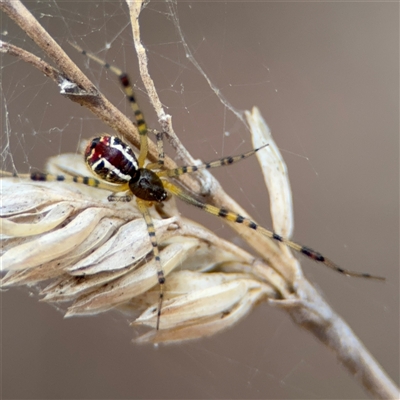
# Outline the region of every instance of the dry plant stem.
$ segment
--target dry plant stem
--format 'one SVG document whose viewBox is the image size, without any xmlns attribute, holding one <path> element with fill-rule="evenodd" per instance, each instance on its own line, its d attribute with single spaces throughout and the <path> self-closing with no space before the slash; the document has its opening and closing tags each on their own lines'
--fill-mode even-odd
<svg viewBox="0 0 400 400">
<path fill-rule="evenodd" d="M 73 82 L 79 82 L 83 89 L 89 93 L 96 90 L 95 89 L 89 79 L 83 75 L 81 71 L 76 66 L 72 67 L 72 62 L 50 35 L 49 35 L 33 16 L 20 1 L 8 0 L 1 0 L 0 5 L 1 9 L 12 19 L 18 24 L 21 28 L 38 46 L 42 48 L 46 55 L 56 63 L 61 72 Z"/>
<path fill-rule="evenodd" d="M 44 29 L 34 17 L 19 0 L 2 0 L 0 3 L 0 9 L 4 11 L 7 15 L 17 23 L 21 28 L 43 51 L 55 64 L 61 75 L 77 85 L 82 91 L 78 94 L 66 94 L 69 99 L 86 107 L 113 129 L 128 141 L 137 147 L 139 146 L 139 136 L 136 128 L 129 119 L 111 104 L 96 88 L 91 82 L 73 62 L 64 51 Z M 9 54 L 15 55 L 21 58 L 25 61 L 30 62 L 35 56 L 23 51 L 15 51 L 19 48 L 14 48 L 14 52 Z M 149 142 L 149 157 L 151 161 L 157 162 L 158 152 L 154 143 Z M 35 67 L 39 69 L 47 75 L 45 64 L 34 63 Z M 173 168 L 177 165 L 169 158 L 164 161 L 169 168 Z"/>
<path fill-rule="evenodd" d="M 271 299 L 270 301 L 285 309 L 290 315 L 295 323 L 303 327 L 311 332 L 323 343 L 335 352 L 337 358 L 366 390 L 371 395 L 375 398 L 382 399 L 398 399 L 400 394 L 399 390 L 394 383 L 387 375 L 380 365 L 364 346 L 359 339 L 341 317 L 336 314 L 316 290 L 307 280 L 303 279 L 298 284 L 296 291 L 297 298 L 292 300 L 276 301 Z"/>
<path fill-rule="evenodd" d="M 146 51 L 141 42 L 139 16 L 143 5 L 143 1 L 131 1 L 127 0 L 128 9 L 129 7 L 132 32 L 136 52 L 138 56 L 140 74 L 151 102 L 157 114 L 160 123 L 162 127 L 163 132 L 167 134 L 170 143 L 177 152 L 178 157 L 183 161 L 184 165 L 195 165 L 195 160 L 186 149 L 174 132 L 172 125 L 171 116 L 165 113 L 164 109 L 160 100 L 153 81 L 148 70 L 148 61 Z"/>
<path fill-rule="evenodd" d="M 130 17 L 135 48 L 138 58 L 140 74 L 151 102 L 157 114 L 163 132 L 166 133 L 170 144 L 176 150 L 178 158 L 182 161 L 184 165 L 195 165 L 197 160 L 190 154 L 175 133 L 172 124 L 171 116 L 166 114 L 159 97 L 153 81 L 148 70 L 148 61 L 146 52 L 141 40 L 139 18 L 140 13 L 143 5 L 143 1 L 132 1 L 126 0 L 130 13 Z M 203 170 L 201 174 L 194 175 L 192 184 L 185 187 L 193 193 L 199 193 L 206 197 L 208 202 L 212 201 L 216 205 L 223 204 L 219 201 L 223 199 L 228 208 L 244 216 L 250 217 L 244 209 L 243 209 L 224 192 L 219 184 L 208 171 Z M 239 226 L 238 228 L 241 232 L 243 231 Z"/>
<path fill-rule="evenodd" d="M 177 151 L 179 156 L 185 165 L 194 165 L 196 162 L 174 133 L 170 117 L 166 115 L 151 77 L 148 70 L 148 59 L 144 48 L 141 42 L 139 16 L 143 2 L 141 1 L 126 1 L 129 8 L 133 36 L 139 64 L 141 77 L 148 93 L 150 102 L 152 103 L 160 121 L 162 121 L 164 131 L 168 134 L 171 140 L 171 144 Z M 230 197 L 226 193 L 218 182 L 208 171 L 204 170 L 194 176 L 195 182 L 190 182 L 190 185 L 184 185 L 186 189 L 193 193 L 202 194 L 207 202 L 211 203 L 218 206 L 222 206 L 244 216 L 251 218 L 251 216 Z M 246 227 L 240 224 L 231 223 L 226 221 L 230 226 L 242 236 L 244 240 L 250 244 L 254 250 L 258 252 L 261 257 L 269 254 L 268 260 L 275 265 L 281 265 L 283 261 L 278 246 L 270 240 L 260 235 L 255 235 Z"/>
<path fill-rule="evenodd" d="M 399 398 L 399 391 L 394 384 L 342 319 L 336 315 L 305 278 L 291 281 L 286 277 L 287 287 L 292 288 L 292 292 L 282 290 L 283 300 L 269 300 L 274 304 L 283 307 L 297 324 L 307 329 L 336 353 L 338 359 L 372 396 L 379 398 Z M 0 8 L 10 16 L 35 42 L 55 64 L 60 73 L 33 55 L 15 47 L 1 45 L 0 50 L 19 57 L 37 68 L 60 83 L 60 77 L 65 78 L 74 83 L 82 90 L 79 94 L 65 94 L 73 101 L 85 106 L 128 141 L 137 147 L 139 143 L 138 133 L 132 122 L 120 112 L 100 94 L 94 86 L 76 66 L 29 12 L 18 0 L 1 0 Z M 238 224 L 230 225 L 240 233 L 243 238 L 277 271 L 285 264 L 295 262 L 279 251 L 278 246 L 245 227 Z M 220 187 L 218 183 L 211 183 L 210 188 L 212 202 L 217 205 L 226 207 L 243 215 L 247 215 Z M 140 37 L 138 20 L 141 2 L 127 2 L 131 10 L 132 25 L 134 29 L 135 42 L 140 50 Z M 151 100 L 154 104 L 161 121 L 165 121 L 169 133 L 173 132 L 169 117 L 163 111 L 156 92 L 149 89 L 145 81 Z M 197 180 L 189 175 L 184 175 L 181 183 L 194 193 L 201 193 L 201 188 Z M 258 277 L 268 279 L 267 276 L 270 271 L 264 262 L 254 262 L 254 272 Z M 138 53 L 142 75 L 152 82 L 147 70 L 147 59 L 144 49 Z M 156 162 L 158 151 L 154 143 L 149 142 L 150 160 Z M 175 164 L 170 158 L 165 159 L 166 168 L 174 168 Z M 207 180 L 206 175 L 202 178 Z"/>
<path fill-rule="evenodd" d="M 82 90 L 79 94 L 68 94 L 64 93 L 69 99 L 81 105 L 86 107 L 128 142 L 138 148 L 140 143 L 139 135 L 136 126 L 104 97 L 68 56 L 64 51 L 44 29 L 31 13 L 26 8 L 19 0 L 0 0 L 0 10 L 2 10 L 19 25 L 22 30 L 32 39 L 55 64 L 63 76 L 76 85 Z M 192 175 L 184 175 L 179 179 L 184 186 L 195 192 L 199 192 L 199 183 Z M 158 150 L 155 144 L 149 139 L 149 152 L 148 157 L 150 161 L 157 162 L 158 158 Z M 176 163 L 170 158 L 165 156 L 165 168 L 176 168 Z M 22 52 L 18 52 L 16 55 L 25 61 L 30 62 L 30 56 Z M 47 75 L 46 68 L 41 68 L 40 64 L 36 62 L 35 67 Z"/>
<path fill-rule="evenodd" d="M 54 68 L 46 62 L 42 60 L 38 57 L 27 51 L 18 47 L 8 43 L 0 40 L 0 52 L 6 54 L 16 57 L 33 66 L 37 69 L 43 72 L 43 74 L 51 79 L 58 84 L 62 83 L 63 77 L 58 70 Z"/>
</svg>

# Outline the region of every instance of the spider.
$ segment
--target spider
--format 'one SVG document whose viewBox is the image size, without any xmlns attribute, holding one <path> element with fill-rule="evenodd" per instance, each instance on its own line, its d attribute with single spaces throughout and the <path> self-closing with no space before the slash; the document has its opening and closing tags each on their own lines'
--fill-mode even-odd
<svg viewBox="0 0 400 400">
<path fill-rule="evenodd" d="M 185 192 L 167 179 L 189 173 L 232 164 L 251 156 L 269 144 L 240 155 L 226 157 L 197 166 L 184 166 L 172 169 L 164 169 L 163 134 L 156 135 L 159 152 L 159 158 L 158 163 L 144 165 L 148 151 L 148 129 L 143 115 L 139 107 L 128 75 L 117 67 L 109 64 L 96 56 L 71 43 L 80 53 L 93 60 L 112 72 L 118 77 L 135 117 L 136 123 L 140 136 L 140 151 L 137 158 L 129 146 L 116 136 L 104 135 L 91 139 L 84 152 L 85 161 L 90 171 L 98 178 L 78 176 L 68 177 L 61 175 L 53 175 L 37 172 L 30 174 L 30 179 L 34 181 L 69 181 L 94 187 L 110 189 L 109 183 L 113 184 L 112 188 L 113 194 L 108 197 L 108 201 L 131 201 L 134 195 L 138 207 L 146 223 L 153 254 L 157 267 L 158 282 L 160 291 L 157 313 L 157 330 L 159 329 L 164 293 L 165 278 L 160 257 L 157 236 L 149 209 L 154 204 L 163 202 L 168 198 L 168 193 L 176 196 L 182 200 L 211 214 L 236 223 L 245 225 L 250 229 L 254 230 L 267 237 L 283 243 L 294 250 L 344 275 L 381 280 L 385 278 L 364 273 L 353 272 L 343 269 L 317 251 L 294 242 L 262 227 L 250 219 L 224 208 L 201 202 Z M 124 193 L 122 196 L 114 193 Z"/>
</svg>

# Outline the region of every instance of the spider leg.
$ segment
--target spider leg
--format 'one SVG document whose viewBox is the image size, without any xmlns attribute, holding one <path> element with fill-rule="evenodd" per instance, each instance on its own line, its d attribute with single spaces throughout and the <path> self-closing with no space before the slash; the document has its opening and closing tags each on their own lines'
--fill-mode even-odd
<svg viewBox="0 0 400 400">
<path fill-rule="evenodd" d="M 165 156 L 163 142 L 163 132 L 156 132 L 156 139 L 158 151 L 158 168 L 162 168 L 164 166 L 164 162 Z"/>
<path fill-rule="evenodd" d="M 92 53 L 88 52 L 77 45 L 75 43 L 69 42 L 77 51 L 91 59 L 112 72 L 118 77 L 135 117 L 136 122 L 140 137 L 140 151 L 138 161 L 139 168 L 143 168 L 148 151 L 147 126 L 142 113 L 135 98 L 134 92 L 128 75 L 117 67 L 109 64 Z"/>
<path fill-rule="evenodd" d="M 8 171 L 2 170 L 0 170 L 0 176 L 5 177 L 12 177 L 17 178 L 21 175 L 15 174 L 17 173 L 12 173 Z M 24 175 L 26 175 L 25 173 Z"/>
<path fill-rule="evenodd" d="M 150 163 L 146 165 L 146 168 L 151 170 L 158 169 L 162 169 L 164 166 L 164 162 L 165 156 L 163 142 L 163 132 L 160 132 L 156 131 L 155 133 L 156 137 L 158 152 L 158 162 L 156 163 Z"/>
<path fill-rule="evenodd" d="M 225 219 L 231 222 L 240 223 L 251 229 L 255 230 L 262 234 L 262 235 L 275 240 L 284 244 L 296 251 L 303 254 L 311 259 L 321 263 L 334 270 L 347 276 L 367 278 L 381 280 L 385 280 L 385 278 L 371 275 L 367 273 L 359 273 L 343 269 L 330 260 L 325 257 L 320 253 L 312 249 L 296 243 L 262 227 L 250 219 L 228 210 L 224 208 L 220 208 L 209 204 L 203 203 L 188 195 L 183 190 L 171 183 L 163 180 L 163 184 L 166 190 L 177 196 L 184 201 L 201 209 L 211 214 Z"/>
<path fill-rule="evenodd" d="M 148 208 L 146 201 L 137 198 L 137 204 L 140 211 L 141 211 L 146 223 L 148 232 L 152 246 L 152 249 L 155 260 L 156 261 L 158 282 L 160 287 L 160 292 L 158 309 L 157 314 L 157 324 L 156 329 L 159 330 L 160 321 L 163 298 L 164 294 L 163 293 L 165 278 L 161 263 L 159 252 L 158 243 L 155 228 L 150 214 Z"/>
<path fill-rule="evenodd" d="M 200 170 L 214 168 L 227 165 L 233 164 L 253 155 L 253 154 L 269 145 L 267 144 L 263 146 L 240 155 L 226 157 L 210 162 L 196 166 L 187 166 L 179 167 L 174 169 L 164 170 L 155 173 L 160 177 L 176 177 L 182 175 L 186 173 L 191 173 Z"/>
<path fill-rule="evenodd" d="M 124 195 L 118 195 L 113 194 L 109 195 L 108 198 L 107 198 L 109 202 L 129 202 L 132 200 L 132 196 L 128 194 Z"/>
<path fill-rule="evenodd" d="M 115 192 L 127 191 L 129 189 L 128 185 L 112 185 L 102 181 L 96 179 L 92 177 L 76 176 L 55 175 L 44 173 L 38 172 L 34 172 L 30 174 L 15 174 L 9 173 L 5 171 L 0 171 L 1 176 L 2 175 L 15 177 L 23 179 L 29 179 L 33 181 L 56 181 L 70 183 L 75 183 L 82 184 L 88 186 Z"/>
</svg>

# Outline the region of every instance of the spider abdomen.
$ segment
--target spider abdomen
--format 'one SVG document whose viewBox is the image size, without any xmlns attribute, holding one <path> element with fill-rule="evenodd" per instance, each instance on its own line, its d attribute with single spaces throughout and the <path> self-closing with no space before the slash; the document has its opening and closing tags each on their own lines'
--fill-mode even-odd
<svg viewBox="0 0 400 400">
<path fill-rule="evenodd" d="M 91 139 L 86 149 L 84 155 L 86 163 L 91 170 L 102 179 L 111 183 L 122 184 L 130 181 L 138 169 L 138 163 L 135 155 L 129 146 L 122 142 L 119 138 L 114 136 L 105 135 Z"/>
</svg>

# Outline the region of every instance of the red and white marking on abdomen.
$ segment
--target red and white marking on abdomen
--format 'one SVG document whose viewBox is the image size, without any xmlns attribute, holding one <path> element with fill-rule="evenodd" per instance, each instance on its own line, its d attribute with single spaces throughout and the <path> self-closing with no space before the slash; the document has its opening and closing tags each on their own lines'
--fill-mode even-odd
<svg viewBox="0 0 400 400">
<path fill-rule="evenodd" d="M 104 135 L 91 140 L 86 149 L 84 154 L 86 163 L 92 171 L 102 179 L 112 183 L 121 184 L 128 182 L 136 172 L 138 168 L 137 158 L 129 146 L 122 142 L 119 138 L 114 136 Z"/>
</svg>

